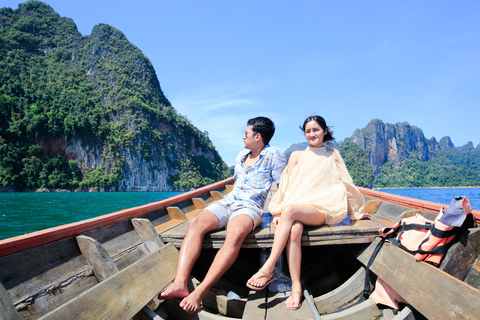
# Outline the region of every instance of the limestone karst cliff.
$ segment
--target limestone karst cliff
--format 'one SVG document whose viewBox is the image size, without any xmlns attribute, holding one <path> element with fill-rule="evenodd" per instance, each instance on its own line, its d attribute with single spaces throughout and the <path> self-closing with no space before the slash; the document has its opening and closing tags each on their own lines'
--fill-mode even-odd
<svg viewBox="0 0 480 320">
<path fill-rule="evenodd" d="M 384 123 L 380 120 L 374 118 L 365 128 L 356 130 L 350 139 L 357 144 L 363 149 L 367 151 L 370 163 L 377 173 L 382 165 L 388 161 L 392 161 L 395 165 L 399 165 L 400 162 L 410 157 L 414 157 L 423 162 L 430 160 L 435 156 L 435 152 L 441 149 L 435 138 L 426 139 L 421 129 L 410 125 L 406 122 L 393 124 Z"/>
<path fill-rule="evenodd" d="M 82 36 L 71 19 L 61 17 L 49 6 L 39 1 L 30 1 L 20 4 L 17 10 L 6 8 L 0 9 L 0 119 L 0 186 L 18 190 L 43 188 L 88 189 L 131 191 L 137 190 L 154 191 L 182 190 L 211 183 L 228 177 L 228 169 L 206 134 L 200 131 L 185 117 L 178 114 L 163 93 L 153 66 L 141 50 L 128 41 L 121 31 L 105 24 L 95 26 L 90 35 Z"/>
</svg>

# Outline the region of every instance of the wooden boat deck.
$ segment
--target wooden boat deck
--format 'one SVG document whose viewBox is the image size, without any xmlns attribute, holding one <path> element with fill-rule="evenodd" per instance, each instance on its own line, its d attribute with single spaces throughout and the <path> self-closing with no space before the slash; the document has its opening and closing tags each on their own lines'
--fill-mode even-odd
<svg viewBox="0 0 480 320">
<path fill-rule="evenodd" d="M 366 212 L 371 213 L 371 218 L 366 220 L 352 221 L 348 218 L 340 223 L 333 225 L 324 225 L 317 227 L 306 227 L 302 239 L 302 246 L 338 245 L 347 244 L 362 244 L 371 243 L 378 234 L 378 229 L 386 227 L 390 227 L 395 219 L 401 214 L 405 212 L 405 207 L 398 205 L 388 203 L 365 196 L 366 200 Z M 180 248 L 189 224 L 189 219 L 208 205 L 200 199 L 193 199 L 196 209 L 191 211 L 184 212 L 178 208 L 168 208 L 173 219 L 167 223 L 175 225 L 160 225 L 155 228 L 165 243 L 172 243 L 175 247 Z M 256 229 L 247 236 L 241 248 L 269 248 L 273 245 L 274 229 L 267 222 L 261 227 Z M 209 248 L 218 249 L 223 245 L 226 235 L 226 230 L 221 230 L 209 233 L 204 237 L 203 248 Z M 215 201 L 220 199 L 228 193 L 217 193 L 214 198 Z M 264 209 L 264 221 L 269 218 L 268 208 Z M 409 212 L 422 212 L 428 215 L 430 213 L 413 209 Z M 272 189 L 269 198 L 276 190 Z M 227 190 L 232 189 L 229 186 Z"/>
<path fill-rule="evenodd" d="M 390 221 L 372 216 L 371 220 L 351 221 L 346 221 L 333 226 L 325 225 L 318 227 L 310 228 L 306 228 L 302 240 L 302 246 L 308 246 L 339 244 L 347 244 L 370 243 L 378 234 L 378 229 L 392 225 Z M 273 242 L 274 230 L 269 224 L 266 228 L 258 228 L 248 235 L 242 246 L 244 248 L 270 248 Z M 159 234 L 164 242 L 172 243 L 175 247 L 180 247 L 190 222 L 186 221 L 178 226 Z M 206 235 L 203 244 L 203 248 L 211 248 L 218 249 L 223 245 L 226 235 L 225 229 L 220 231 L 212 232 Z"/>
</svg>

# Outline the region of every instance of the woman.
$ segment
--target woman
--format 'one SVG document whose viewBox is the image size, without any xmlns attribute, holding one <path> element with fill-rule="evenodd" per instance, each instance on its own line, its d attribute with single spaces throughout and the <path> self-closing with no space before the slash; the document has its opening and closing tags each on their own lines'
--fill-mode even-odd
<svg viewBox="0 0 480 320">
<path fill-rule="evenodd" d="M 300 280 L 301 254 L 301 238 L 304 225 L 311 226 L 319 226 L 323 224 L 335 224 L 341 222 L 346 216 L 349 211 L 353 220 L 368 218 L 368 214 L 362 213 L 364 205 L 364 198 L 354 185 L 341 156 L 337 150 L 324 147 L 324 143 L 333 139 L 332 132 L 327 126 L 325 120 L 319 116 L 311 116 L 305 120 L 302 128 L 309 146 L 306 150 L 292 152 L 288 164 L 282 174 L 280 188 L 272 199 L 268 209 L 274 216 L 272 223 L 276 228 L 274 239 L 270 255 L 260 270 L 248 280 L 247 286 L 254 290 L 261 290 L 274 280 L 273 273 L 275 264 L 285 247 L 292 281 L 292 291 L 289 297 L 285 302 L 287 308 L 295 310 L 301 307 L 302 289 Z"/>
</svg>

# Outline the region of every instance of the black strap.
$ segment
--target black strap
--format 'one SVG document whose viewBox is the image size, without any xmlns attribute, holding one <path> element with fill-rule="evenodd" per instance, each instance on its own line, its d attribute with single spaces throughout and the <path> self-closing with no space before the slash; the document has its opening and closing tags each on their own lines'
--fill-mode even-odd
<svg viewBox="0 0 480 320">
<path fill-rule="evenodd" d="M 370 258 L 366 267 L 365 277 L 365 281 L 363 295 L 367 300 L 370 295 L 371 291 L 370 284 L 370 269 L 379 251 L 383 245 L 386 239 L 382 237 L 380 242 L 378 243 L 373 252 Z"/>
<path fill-rule="evenodd" d="M 423 240 L 419 247 L 418 253 L 423 254 L 446 254 L 449 248 L 456 243 L 460 241 L 463 236 L 469 234 L 469 230 L 463 226 L 461 227 L 454 227 L 452 230 L 446 231 L 439 230 L 433 227 L 431 231 L 431 234 L 439 238 L 444 238 L 455 235 L 451 242 L 441 246 L 437 246 L 429 250 L 422 250 L 422 246 L 425 242 L 429 240 L 429 238 Z"/>
<path fill-rule="evenodd" d="M 405 224 L 405 223 L 400 226 L 398 231 L 400 232 L 412 230 L 428 230 L 431 228 L 432 224 L 431 222 L 427 222 L 424 224 Z"/>
</svg>

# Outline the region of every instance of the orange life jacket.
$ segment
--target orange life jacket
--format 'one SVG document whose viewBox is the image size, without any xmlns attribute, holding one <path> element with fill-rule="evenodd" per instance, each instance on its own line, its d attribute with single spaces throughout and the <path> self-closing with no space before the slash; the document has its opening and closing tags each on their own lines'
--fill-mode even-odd
<svg viewBox="0 0 480 320">
<path fill-rule="evenodd" d="M 438 266 L 449 247 L 458 241 L 463 235 L 468 234 L 468 227 L 473 227 L 473 218 L 470 203 L 465 197 L 455 197 L 446 211 L 442 207 L 434 222 L 418 214 L 412 217 L 403 219 L 390 228 L 384 228 L 379 230 L 379 234 L 390 242 L 398 246 L 408 252 L 414 255 L 417 261 L 424 261 L 436 266 Z"/>
</svg>

